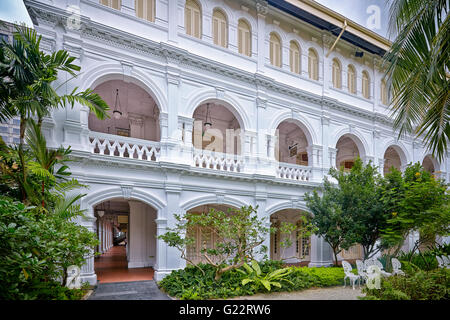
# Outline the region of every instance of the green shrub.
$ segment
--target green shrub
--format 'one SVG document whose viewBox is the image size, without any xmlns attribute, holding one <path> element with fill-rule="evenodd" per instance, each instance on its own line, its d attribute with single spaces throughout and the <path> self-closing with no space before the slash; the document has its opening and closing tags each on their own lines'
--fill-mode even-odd
<svg viewBox="0 0 450 320">
<path fill-rule="evenodd" d="M 266 292 L 265 288 L 261 286 L 243 285 L 241 281 L 249 277 L 246 273 L 242 273 L 236 270 L 231 270 L 223 274 L 220 280 L 214 281 L 215 271 L 215 267 L 208 265 L 202 264 L 198 266 L 204 271 L 205 275 L 196 267 L 189 266 L 182 270 L 178 270 L 174 271 L 163 279 L 159 284 L 162 289 L 170 295 L 182 299 L 201 299 L 224 298 L 246 295 L 252 295 L 259 292 Z M 293 271 L 284 277 L 285 281 L 280 281 L 281 287 L 272 287 L 271 291 L 275 292 L 296 291 L 314 287 L 323 287 L 341 285 L 343 284 L 344 273 L 342 268 L 331 267 L 327 268 L 289 267 Z M 280 261 L 269 261 L 259 262 L 262 274 L 267 274 L 283 267 Z"/>
<path fill-rule="evenodd" d="M 388 300 L 436 300 L 449 299 L 450 275 L 450 269 L 438 269 L 431 271 L 417 270 L 416 272 L 406 276 L 392 276 L 381 280 L 381 289 L 372 289 L 364 288 L 362 291 L 368 295 L 362 299 L 369 300 L 373 299 Z"/>
<path fill-rule="evenodd" d="M 413 264 L 422 270 L 429 271 L 438 268 L 438 262 L 436 258 L 436 254 L 432 251 L 424 251 L 426 252 L 412 253 L 414 252 L 403 253 L 398 256 L 398 258 L 401 262 L 402 264 L 405 262 L 409 262 Z"/>
<path fill-rule="evenodd" d="M 0 300 L 57 299 L 75 299 L 79 297 L 78 293 L 62 286 L 59 279 L 64 280 L 66 274 L 64 270 L 71 265 L 81 266 L 84 262 L 84 256 L 90 251 L 89 247 L 97 243 L 94 234 L 85 228 L 67 220 L 50 214 L 39 214 L 32 208 L 25 207 L 22 203 L 0 196 L 0 255 L 2 259 L 0 266 Z"/>
</svg>

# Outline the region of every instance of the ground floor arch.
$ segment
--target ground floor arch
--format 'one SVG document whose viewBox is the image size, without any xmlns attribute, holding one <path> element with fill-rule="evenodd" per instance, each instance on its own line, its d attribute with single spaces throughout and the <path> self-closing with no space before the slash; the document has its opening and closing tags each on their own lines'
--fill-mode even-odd
<svg viewBox="0 0 450 320">
<path fill-rule="evenodd" d="M 213 228 L 209 227 L 203 227 L 197 226 L 194 228 L 188 229 L 186 235 L 187 237 L 194 238 L 194 243 L 186 248 L 186 255 L 188 259 L 194 263 L 206 263 L 208 262 L 202 253 L 202 249 L 215 249 L 217 245 L 221 240 L 218 235 Z M 207 214 L 212 209 L 223 212 L 228 213 L 228 209 L 237 209 L 239 208 L 223 204 L 206 204 L 204 205 L 200 205 L 187 210 L 187 213 L 192 214 Z M 215 262 L 215 256 L 209 257 Z"/>
<path fill-rule="evenodd" d="M 99 203 L 92 207 L 95 220 L 94 232 L 96 233 L 100 243 L 96 251 L 101 254 L 94 259 L 94 268 L 97 278 L 101 282 L 116 282 L 140 280 L 149 280 L 153 279 L 154 270 L 157 265 L 157 249 L 156 228 L 157 210 L 151 206 L 143 202 L 136 200 L 129 200 L 122 198 L 114 198 Z"/>
<path fill-rule="evenodd" d="M 270 258 L 273 260 L 282 260 L 288 263 L 298 263 L 306 265 L 311 261 L 311 236 L 302 234 L 302 217 L 311 217 L 308 212 L 298 209 L 283 209 L 275 212 L 270 215 L 270 220 L 271 226 L 277 231 L 270 234 Z M 297 229 L 288 234 L 281 231 L 283 223 L 290 223 L 297 227 Z M 285 246 L 281 243 L 287 244 L 286 238 L 290 238 L 291 246 Z"/>
</svg>

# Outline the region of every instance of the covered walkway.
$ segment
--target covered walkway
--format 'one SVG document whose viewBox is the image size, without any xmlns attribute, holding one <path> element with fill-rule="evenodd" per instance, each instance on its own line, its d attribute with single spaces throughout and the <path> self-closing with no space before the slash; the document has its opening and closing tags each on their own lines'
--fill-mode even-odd
<svg viewBox="0 0 450 320">
<path fill-rule="evenodd" d="M 133 268 L 129 269 L 126 256 L 126 246 L 113 246 L 105 253 L 95 259 L 95 271 L 97 275 L 97 278 L 100 283 L 125 282 L 148 280 L 153 280 L 154 271 L 152 267 L 146 268 Z"/>
</svg>

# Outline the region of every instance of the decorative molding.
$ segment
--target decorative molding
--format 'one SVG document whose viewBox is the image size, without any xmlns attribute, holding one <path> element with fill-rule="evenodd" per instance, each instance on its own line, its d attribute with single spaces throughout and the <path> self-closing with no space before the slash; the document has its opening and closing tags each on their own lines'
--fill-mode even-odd
<svg viewBox="0 0 450 320">
<path fill-rule="evenodd" d="M 124 199 L 130 200 L 131 199 L 131 195 L 133 190 L 133 186 L 129 185 L 121 185 L 122 195 Z"/>
</svg>

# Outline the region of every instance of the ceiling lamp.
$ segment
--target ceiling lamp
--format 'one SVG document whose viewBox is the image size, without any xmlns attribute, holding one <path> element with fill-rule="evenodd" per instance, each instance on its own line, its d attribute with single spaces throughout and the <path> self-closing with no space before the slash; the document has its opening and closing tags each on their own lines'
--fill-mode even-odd
<svg viewBox="0 0 450 320">
<path fill-rule="evenodd" d="M 114 118 L 116 119 L 120 119 L 122 115 L 122 112 L 120 110 L 120 106 L 119 91 L 120 90 L 116 89 L 116 93 L 115 106 L 113 113 Z"/>
<path fill-rule="evenodd" d="M 206 129 L 208 129 L 212 126 L 212 122 L 210 114 L 210 110 L 209 103 L 207 103 L 206 119 L 205 120 L 204 127 L 205 125 Z"/>
</svg>

